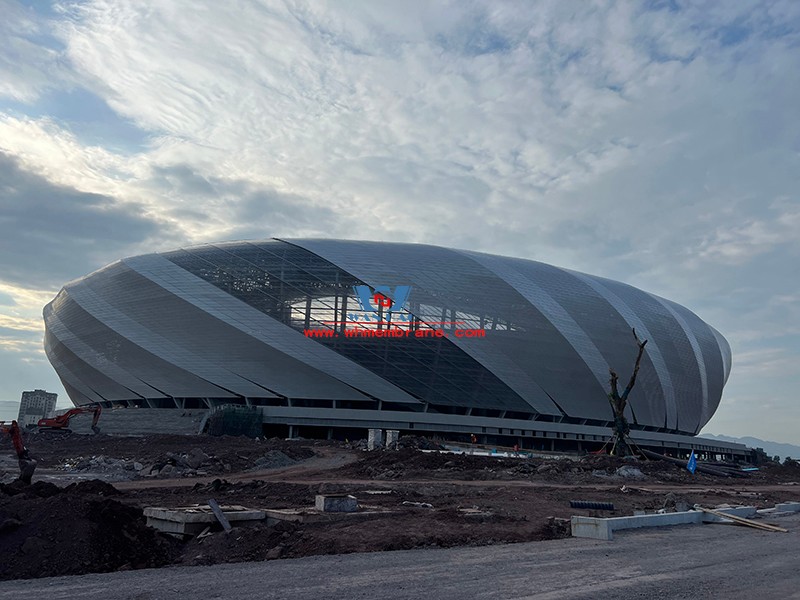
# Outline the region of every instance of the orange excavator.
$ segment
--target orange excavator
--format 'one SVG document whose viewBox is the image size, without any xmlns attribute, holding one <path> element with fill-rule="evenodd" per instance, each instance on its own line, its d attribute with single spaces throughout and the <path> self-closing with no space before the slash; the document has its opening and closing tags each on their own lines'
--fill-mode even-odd
<svg viewBox="0 0 800 600">
<path fill-rule="evenodd" d="M 26 484 L 30 484 L 37 464 L 37 461 L 31 457 L 27 448 L 24 444 L 21 431 L 15 419 L 9 423 L 5 421 L 0 421 L 0 433 L 9 435 L 18 458 L 19 463 L 20 475 L 19 479 Z"/>
<path fill-rule="evenodd" d="M 93 413 L 93 419 L 91 427 L 92 431 L 96 434 L 101 431 L 97 426 L 102 410 L 100 406 L 98 405 L 94 407 L 80 407 L 71 409 L 60 415 L 50 418 L 43 418 L 38 421 L 37 425 L 40 431 L 55 431 L 67 433 L 71 432 L 69 425 L 71 418 L 77 415 L 87 413 Z"/>
</svg>

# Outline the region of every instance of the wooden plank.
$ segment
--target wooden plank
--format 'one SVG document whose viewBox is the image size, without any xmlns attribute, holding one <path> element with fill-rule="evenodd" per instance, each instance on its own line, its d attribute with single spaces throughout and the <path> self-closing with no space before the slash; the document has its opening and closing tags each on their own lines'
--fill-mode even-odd
<svg viewBox="0 0 800 600">
<path fill-rule="evenodd" d="M 720 511 L 715 511 L 711 514 L 715 514 L 721 517 L 729 519 L 741 524 L 770 531 L 783 532 L 788 532 L 788 530 L 783 528 L 766 523 L 762 523 L 734 515 L 725 513 Z M 706 512 L 711 512 L 708 508 Z"/>
<path fill-rule="evenodd" d="M 222 526 L 226 532 L 232 529 L 230 523 L 221 509 L 218 504 L 216 500 L 212 498 L 208 500 L 208 504 L 215 516 Z"/>
<path fill-rule="evenodd" d="M 695 508 L 703 512 L 717 516 L 721 518 L 728 519 L 736 523 L 767 531 L 782 532 L 788 532 L 788 530 L 780 527 L 765 523 L 762 523 L 734 515 L 711 509 L 696 506 Z"/>
</svg>

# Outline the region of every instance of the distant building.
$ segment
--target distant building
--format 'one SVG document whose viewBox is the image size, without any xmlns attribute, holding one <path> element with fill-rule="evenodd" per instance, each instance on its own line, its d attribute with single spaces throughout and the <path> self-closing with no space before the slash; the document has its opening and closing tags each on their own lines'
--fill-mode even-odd
<svg viewBox="0 0 800 600">
<path fill-rule="evenodd" d="M 32 391 L 23 391 L 17 420 L 20 426 L 24 428 L 31 424 L 36 425 L 41 418 L 54 417 L 57 398 L 57 393 L 50 393 L 40 389 Z"/>
</svg>

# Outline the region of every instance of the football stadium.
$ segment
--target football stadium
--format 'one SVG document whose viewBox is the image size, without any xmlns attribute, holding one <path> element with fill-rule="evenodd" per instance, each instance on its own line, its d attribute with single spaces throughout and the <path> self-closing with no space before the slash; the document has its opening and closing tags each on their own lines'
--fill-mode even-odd
<svg viewBox="0 0 800 600">
<path fill-rule="evenodd" d="M 219 411 L 237 405 L 258 416 L 266 436 L 355 439 L 374 428 L 549 451 L 598 450 L 610 437 L 609 368 L 618 372 L 623 386 L 631 374 L 638 349 L 632 331 L 648 342 L 627 410 L 633 440 L 644 446 L 678 451 L 690 449 L 728 454 L 743 451 L 740 445 L 694 438 L 717 410 L 731 366 L 731 349 L 722 335 L 685 307 L 626 284 L 530 260 L 420 244 L 318 239 L 273 239 L 209 244 L 123 259 L 66 285 L 44 309 L 46 353 L 74 404 L 149 409 Z"/>
</svg>

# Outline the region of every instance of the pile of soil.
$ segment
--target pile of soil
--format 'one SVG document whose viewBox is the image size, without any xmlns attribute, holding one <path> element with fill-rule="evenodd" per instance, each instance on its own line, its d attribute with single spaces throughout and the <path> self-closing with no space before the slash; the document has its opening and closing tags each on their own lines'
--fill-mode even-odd
<svg viewBox="0 0 800 600">
<path fill-rule="evenodd" d="M 396 450 L 386 450 L 367 453 L 356 463 L 339 468 L 338 473 L 343 476 L 372 478 L 377 479 L 395 479 L 424 474 L 429 477 L 438 471 L 456 473 L 461 477 L 468 475 L 470 479 L 493 479 L 491 474 L 518 465 L 519 461 L 512 459 L 498 459 L 486 456 L 430 452 L 420 452 L 412 448 Z"/>
<path fill-rule="evenodd" d="M 543 521 L 530 522 L 527 518 L 507 515 L 492 515 L 478 519 L 467 517 L 453 508 L 444 510 L 409 509 L 390 515 L 364 520 L 341 520 L 300 524 L 283 522 L 271 527 L 263 525 L 235 528 L 229 533 L 217 532 L 210 536 L 186 542 L 180 563 L 187 565 L 201 565 L 228 562 L 257 561 L 318 555 L 400 550 L 422 548 L 521 542 L 569 536 L 567 531 L 556 532 Z M 403 526 L 398 528 L 398 518 L 403 518 Z"/>
<path fill-rule="evenodd" d="M 112 486 L 100 481 L 86 481 L 71 485 L 63 490 L 49 483 L 39 482 L 26 486 L 16 483 L 0 486 L 0 569 L 0 579 L 19 579 L 165 566 L 172 562 L 176 552 L 176 542 L 147 527 L 141 509 L 126 505 L 112 498 L 120 493 Z"/>
<path fill-rule="evenodd" d="M 398 448 L 410 448 L 424 450 L 445 450 L 446 447 L 428 438 L 421 436 L 401 436 L 398 441 Z"/>
<path fill-rule="evenodd" d="M 793 461 L 786 461 L 782 464 L 772 462 L 767 463 L 760 467 L 760 471 L 755 473 L 767 478 L 774 478 L 783 481 L 795 481 L 800 483 L 800 462 L 792 460 Z"/>
</svg>

